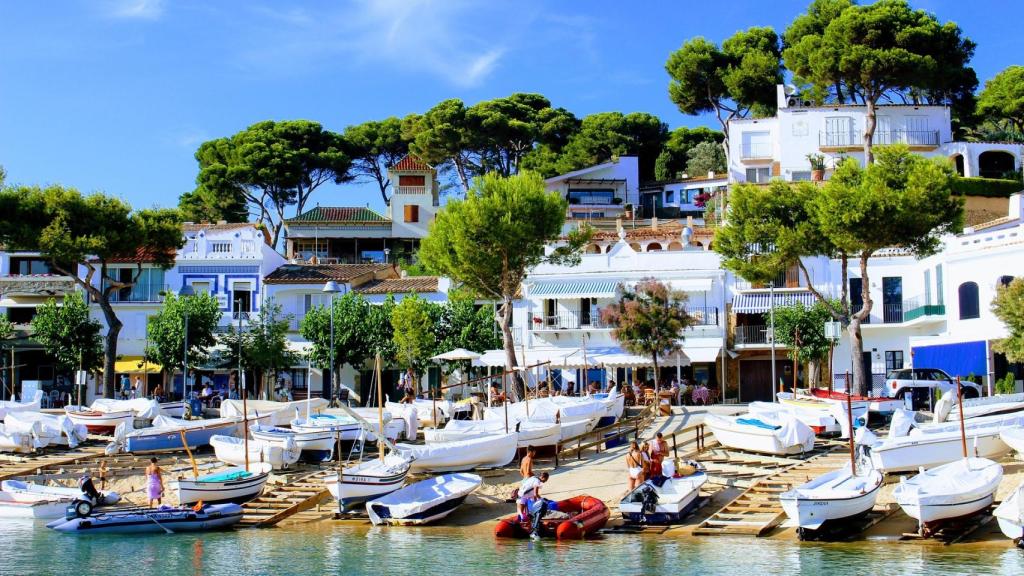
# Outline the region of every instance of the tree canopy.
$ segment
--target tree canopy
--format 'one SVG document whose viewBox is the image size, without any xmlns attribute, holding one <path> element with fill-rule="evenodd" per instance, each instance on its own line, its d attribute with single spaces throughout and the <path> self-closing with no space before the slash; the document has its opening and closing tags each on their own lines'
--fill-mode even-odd
<svg viewBox="0 0 1024 576">
<path fill-rule="evenodd" d="M 394 308 L 391 319 L 396 358 L 401 366 L 414 369 L 414 373 L 421 373 L 436 350 L 437 340 L 435 333 L 435 324 L 432 317 L 436 306 L 415 294 L 411 294 L 402 299 Z"/>
<path fill-rule="evenodd" d="M 727 168 L 727 161 L 725 153 L 720 145 L 713 142 L 707 141 L 699 143 L 690 149 L 687 153 L 687 172 L 692 176 L 701 176 L 711 173 L 724 173 Z"/>
<path fill-rule="evenodd" d="M 1008 337 L 1000 340 L 995 344 L 994 349 L 1006 355 L 1007 360 L 1011 362 L 1024 362 L 1024 279 L 1016 278 L 1008 285 L 998 287 L 996 297 L 992 303 L 992 310 L 995 316 L 1004 323 L 1009 333 Z"/>
<path fill-rule="evenodd" d="M 655 180 L 668 180 L 676 178 L 683 172 L 688 172 L 687 164 L 691 149 L 704 142 L 719 144 L 724 140 L 724 133 L 704 127 L 691 128 L 681 127 L 671 131 L 655 161 Z"/>
<path fill-rule="evenodd" d="M 689 115 L 714 113 L 728 142 L 729 135 L 729 120 L 746 117 L 752 113 L 767 115 L 774 112 L 776 105 L 775 85 L 782 83 L 781 48 L 778 36 L 770 27 L 754 27 L 738 32 L 724 41 L 720 47 L 706 38 L 696 37 L 685 42 L 681 48 L 670 55 L 665 67 L 670 77 L 669 96 L 682 113 Z"/>
<path fill-rule="evenodd" d="M 191 296 L 179 297 L 171 293 L 166 295 L 163 307 L 148 320 L 146 358 L 162 367 L 165 378 L 173 374 L 176 369 L 183 366 L 186 338 L 185 319 L 187 314 L 187 331 L 188 361 L 190 369 L 207 363 L 210 359 L 210 349 L 217 344 L 216 330 L 223 314 L 215 297 L 205 292 Z"/>
<path fill-rule="evenodd" d="M 958 231 L 962 226 L 962 199 L 952 193 L 955 175 L 949 162 L 942 159 L 926 159 L 910 152 L 906 146 L 878 147 L 876 162 L 865 169 L 853 158 L 841 163 L 824 187 L 818 188 L 808 183 L 773 182 L 767 187 L 744 185 L 733 188 L 726 224 L 716 231 L 714 250 L 723 256 L 723 266 L 752 282 L 768 282 L 790 266 L 799 266 L 809 289 L 827 306 L 834 318 L 847 326 L 856 357 L 862 346 L 860 327 L 872 310 L 868 260 L 882 248 L 903 248 L 918 256 L 926 256 L 938 250 L 942 234 Z M 837 257 L 841 262 L 841 294 L 837 301 L 818 291 L 802 258 L 816 256 Z M 863 305 L 859 311 L 851 310 L 848 292 L 848 265 L 851 259 L 859 264 Z M 854 362 L 853 368 L 855 386 L 862 394 L 866 389 L 866 376 L 860 363 Z"/>
<path fill-rule="evenodd" d="M 806 306 L 801 303 L 794 303 L 788 306 L 776 307 L 774 311 L 774 341 L 788 348 L 788 357 L 799 362 L 812 365 L 806 382 L 809 388 L 817 382 L 818 363 L 827 358 L 831 347 L 831 342 L 825 337 L 824 323 L 833 320 L 832 311 L 838 304 L 830 306 L 822 301 L 816 301 L 812 306 Z"/>
<path fill-rule="evenodd" d="M 297 355 L 289 349 L 287 336 L 293 315 L 281 315 L 282 307 L 271 298 L 264 302 L 258 313 L 249 317 L 248 323 L 239 330 L 233 325 L 229 326 L 227 332 L 219 340 L 226 350 L 218 356 L 226 365 L 235 366 L 241 364 L 243 370 L 248 369 L 253 370 L 260 385 L 257 395 L 262 398 L 267 398 L 272 387 L 267 385 L 267 380 L 279 370 L 291 367 L 298 359 Z M 241 353 L 241 362 L 239 362 L 239 349 Z"/>
<path fill-rule="evenodd" d="M 32 320 L 32 339 L 42 345 L 48 354 L 55 359 L 59 370 L 68 372 L 80 369 L 91 372 L 99 370 L 103 364 L 103 340 L 101 336 L 102 325 L 91 317 L 88 304 L 85 299 L 82 292 L 74 291 L 65 295 L 60 306 L 55 298 L 51 298 L 38 307 L 36 314 Z"/>
<path fill-rule="evenodd" d="M 998 124 L 1003 123 L 1007 124 L 1015 130 L 1017 134 L 1024 135 L 1024 66 L 1018 65 L 1013 65 L 1008 67 L 987 82 L 978 99 L 978 113 Z"/>
<path fill-rule="evenodd" d="M 867 111 L 863 131 L 865 156 L 868 163 L 873 161 L 872 149 L 876 120 L 876 105 L 884 98 L 917 104 L 948 104 L 957 109 L 969 110 L 973 108 L 973 91 L 977 84 L 976 74 L 968 65 L 976 44 L 963 36 L 959 27 L 952 22 L 940 23 L 934 15 L 924 10 L 915 10 L 904 0 L 880 0 L 868 5 L 850 4 L 844 8 L 842 2 L 814 2 L 809 12 L 794 22 L 795 29 L 788 30 L 784 35 L 788 45 L 783 54 L 786 66 L 797 76 L 815 85 L 820 92 L 833 92 L 838 97 L 866 105 Z"/>
<path fill-rule="evenodd" d="M 380 121 L 370 121 L 347 127 L 343 134 L 347 154 L 352 160 L 350 173 L 355 180 L 373 181 L 378 186 L 382 199 L 386 205 L 390 202 L 389 190 L 392 185 L 388 176 L 388 168 L 394 165 L 408 153 L 409 142 L 402 134 L 402 121 L 394 116 Z"/>
<path fill-rule="evenodd" d="M 204 142 L 195 154 L 200 169 L 195 190 L 182 196 L 180 204 L 187 212 L 234 221 L 245 221 L 239 208 L 243 205 L 271 232 L 272 246 L 276 248 L 287 208 L 294 207 L 294 214 L 301 214 L 313 192 L 326 183 L 340 183 L 350 178 L 351 159 L 346 153 L 345 141 L 341 135 L 324 129 L 319 123 L 305 120 L 259 122 L 232 136 Z"/>
<path fill-rule="evenodd" d="M 106 324 L 104 363 L 104 385 L 106 395 L 114 394 L 114 365 L 117 355 L 118 336 L 122 325 L 111 304 L 114 292 L 134 286 L 145 263 L 166 269 L 173 265 L 176 250 L 184 244 L 178 211 L 163 209 L 134 210 L 122 200 L 99 193 L 83 195 L 74 189 L 55 185 L 44 188 L 32 186 L 19 186 L 0 189 L 0 241 L 13 248 L 39 251 L 54 270 L 73 279 L 102 310 Z M 129 279 L 113 275 L 111 265 L 114 261 L 135 271 Z M 85 271 L 81 276 L 79 266 Z"/>
<path fill-rule="evenodd" d="M 686 329 L 696 322 L 686 311 L 687 296 L 684 292 L 670 289 L 667 285 L 652 278 L 648 278 L 638 283 L 634 289 L 625 289 L 619 302 L 608 305 L 601 312 L 601 320 L 613 326 L 612 335 L 628 352 L 652 358 L 657 380 L 659 371 L 659 358 L 663 359 L 671 354 L 680 352 Z"/>
<path fill-rule="evenodd" d="M 419 257 L 428 268 L 461 284 L 479 297 L 501 301 L 500 319 L 508 369 L 517 366 L 511 330 L 512 303 L 528 271 L 541 263 L 572 264 L 579 262 L 580 254 L 589 236 L 586 232 L 574 231 L 557 247 L 547 252 L 548 244 L 560 240 L 568 202 L 556 193 L 548 193 L 540 176 L 530 171 L 505 178 L 491 173 L 478 178 L 464 200 L 451 200 L 437 214 L 420 246 Z"/>
</svg>

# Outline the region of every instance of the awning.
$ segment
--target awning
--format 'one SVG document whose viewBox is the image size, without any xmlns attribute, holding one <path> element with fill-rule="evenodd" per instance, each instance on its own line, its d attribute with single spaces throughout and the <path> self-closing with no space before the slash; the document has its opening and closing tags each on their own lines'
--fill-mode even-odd
<svg viewBox="0 0 1024 576">
<path fill-rule="evenodd" d="M 943 370 L 952 376 L 966 377 L 972 374 L 977 375 L 985 375 L 987 371 L 987 349 L 985 341 L 968 342 L 944 344 L 929 346 L 912 347 L 913 364 L 915 368 L 935 368 Z"/>
<path fill-rule="evenodd" d="M 574 281 L 538 281 L 529 286 L 529 297 L 548 298 L 615 298 L 617 290 L 618 282 L 614 281 L 594 280 L 578 280 Z"/>
<path fill-rule="evenodd" d="M 517 347 L 515 351 L 517 360 L 520 367 L 550 362 L 550 368 L 583 367 L 583 356 L 580 348 L 564 348 L 526 349 L 525 364 L 521 348 Z M 473 361 L 473 365 L 480 366 L 505 367 L 506 363 L 505 351 L 501 349 L 485 351 L 478 359 Z"/>
<path fill-rule="evenodd" d="M 690 363 L 710 363 L 715 362 L 721 351 L 723 342 L 721 338 L 686 338 L 683 343 L 682 347 L 683 353 Z"/>
<path fill-rule="evenodd" d="M 145 362 L 141 356 L 128 356 L 116 361 L 115 362 L 115 372 L 119 373 L 136 374 L 134 373 L 145 374 L 152 374 L 161 373 L 162 366 L 149 362 Z"/>
<path fill-rule="evenodd" d="M 768 312 L 771 307 L 771 294 L 767 292 L 759 292 L 757 293 L 746 293 L 738 294 L 733 298 L 732 309 L 733 313 L 759 313 Z M 774 304 L 776 308 L 784 307 L 796 303 L 800 303 L 807 307 L 813 306 L 817 298 L 809 291 L 799 291 L 797 292 L 775 292 L 774 297 Z"/>
</svg>

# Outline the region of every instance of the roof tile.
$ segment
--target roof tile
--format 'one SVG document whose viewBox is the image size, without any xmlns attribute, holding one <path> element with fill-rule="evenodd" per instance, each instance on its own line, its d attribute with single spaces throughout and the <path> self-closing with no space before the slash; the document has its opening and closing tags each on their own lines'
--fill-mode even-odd
<svg viewBox="0 0 1024 576">
<path fill-rule="evenodd" d="M 343 223 L 377 223 L 382 224 L 390 222 L 388 218 L 367 207 L 324 207 L 318 206 L 286 221 L 290 222 L 320 222 Z"/>
<path fill-rule="evenodd" d="M 422 277 L 415 277 L 397 278 L 371 281 L 359 286 L 354 289 L 355 292 L 366 294 L 376 294 L 421 293 L 438 292 L 438 277 L 432 276 L 424 276 Z"/>
<path fill-rule="evenodd" d="M 349 282 L 361 276 L 391 269 L 391 264 L 337 264 L 303 265 L 287 264 L 279 267 L 264 278 L 264 283 L 269 284 L 303 284 L 327 282 L 332 280 L 338 282 Z"/>
<path fill-rule="evenodd" d="M 396 163 L 396 164 L 391 167 L 392 170 L 399 171 L 430 171 L 433 169 L 417 157 L 411 154 L 408 154 Z"/>
</svg>

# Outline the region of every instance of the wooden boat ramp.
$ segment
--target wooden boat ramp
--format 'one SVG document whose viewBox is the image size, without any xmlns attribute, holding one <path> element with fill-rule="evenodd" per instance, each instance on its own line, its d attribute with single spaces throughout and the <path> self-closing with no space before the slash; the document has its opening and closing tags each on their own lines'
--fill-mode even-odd
<svg viewBox="0 0 1024 576">
<path fill-rule="evenodd" d="M 280 522 L 315 508 L 330 497 L 327 488 L 322 479 L 331 473 L 327 470 L 299 471 L 285 474 L 283 482 L 272 484 L 268 483 L 260 497 L 243 505 L 244 514 L 239 527 L 263 528 L 274 526 Z"/>
</svg>

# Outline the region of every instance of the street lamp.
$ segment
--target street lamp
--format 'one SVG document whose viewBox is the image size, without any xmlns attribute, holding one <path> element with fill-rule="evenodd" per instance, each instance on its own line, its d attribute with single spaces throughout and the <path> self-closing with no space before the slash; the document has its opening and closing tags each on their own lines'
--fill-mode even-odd
<svg viewBox="0 0 1024 576">
<path fill-rule="evenodd" d="M 336 281 L 331 280 L 326 282 L 321 292 L 330 294 L 330 350 L 331 364 L 330 368 L 331 378 L 331 406 L 335 405 L 337 397 L 337 388 L 335 384 L 336 379 L 335 360 L 334 329 L 334 297 L 341 289 Z"/>
<path fill-rule="evenodd" d="M 389 248 L 385 248 L 383 249 L 384 257 L 384 263 L 387 264 L 389 260 L 389 255 L 391 250 Z"/>
<path fill-rule="evenodd" d="M 188 310 L 187 305 L 184 308 L 184 339 L 183 362 L 183 389 L 185 392 L 185 398 L 188 399 L 189 395 L 189 378 L 187 365 L 188 339 Z M 191 285 L 183 284 L 178 293 L 179 297 L 183 298 L 194 296 L 195 292 Z"/>
</svg>

